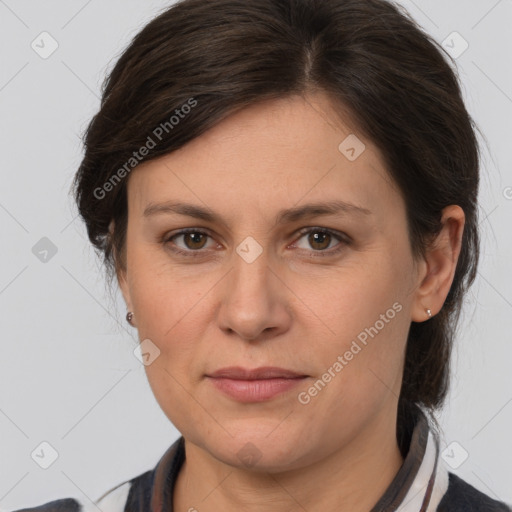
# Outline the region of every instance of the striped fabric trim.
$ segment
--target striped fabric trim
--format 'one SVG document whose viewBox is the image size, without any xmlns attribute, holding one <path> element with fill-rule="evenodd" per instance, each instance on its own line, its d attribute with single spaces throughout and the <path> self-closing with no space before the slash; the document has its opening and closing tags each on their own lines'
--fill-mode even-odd
<svg viewBox="0 0 512 512">
<path fill-rule="evenodd" d="M 174 486 L 180 469 L 185 459 L 185 445 L 183 435 L 167 450 L 155 469 L 154 482 L 151 497 L 151 512 L 173 512 L 173 498 Z"/>
<path fill-rule="evenodd" d="M 447 492 L 449 487 L 449 474 L 442 460 L 440 460 L 439 438 L 435 438 L 437 455 L 436 458 L 436 470 L 433 475 L 432 490 L 430 497 L 430 503 L 427 509 L 427 512 L 435 512 L 437 509 L 441 501 Z"/>
<path fill-rule="evenodd" d="M 131 481 L 127 481 L 108 491 L 99 498 L 96 503 L 87 508 L 85 508 L 83 512 L 98 512 L 98 505 L 102 512 L 122 512 L 128 500 L 128 497 L 131 485 Z"/>
<path fill-rule="evenodd" d="M 425 455 L 417 474 L 402 502 L 396 510 L 398 512 L 435 512 L 441 500 L 448 488 L 448 474 L 443 465 L 439 463 L 439 451 L 437 439 L 429 432 Z"/>
</svg>

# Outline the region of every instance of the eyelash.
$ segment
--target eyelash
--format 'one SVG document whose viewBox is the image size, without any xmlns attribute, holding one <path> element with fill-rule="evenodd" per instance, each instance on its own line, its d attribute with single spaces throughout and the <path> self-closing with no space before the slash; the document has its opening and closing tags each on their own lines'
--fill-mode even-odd
<svg viewBox="0 0 512 512">
<path fill-rule="evenodd" d="M 318 253 L 313 257 L 325 257 L 334 256 L 340 253 L 347 246 L 351 244 L 350 238 L 344 234 L 330 229 L 317 227 L 304 228 L 300 231 L 298 241 L 305 235 L 312 233 L 320 233 L 330 235 L 339 240 L 340 243 L 338 248 L 326 250 L 312 250 L 313 253 Z M 200 234 L 207 236 L 211 238 L 210 232 L 195 228 L 186 228 L 168 237 L 164 237 L 161 242 L 167 245 L 175 238 L 189 233 Z M 199 257 L 204 256 L 204 252 L 202 249 L 186 251 L 178 248 L 173 243 L 174 247 L 169 246 L 170 250 L 175 253 L 187 257 Z"/>
</svg>

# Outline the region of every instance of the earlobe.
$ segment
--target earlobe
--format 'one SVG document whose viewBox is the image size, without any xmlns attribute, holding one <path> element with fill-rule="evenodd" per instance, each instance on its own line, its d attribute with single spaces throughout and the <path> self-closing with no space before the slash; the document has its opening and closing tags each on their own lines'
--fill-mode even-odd
<svg viewBox="0 0 512 512">
<path fill-rule="evenodd" d="M 136 327 L 136 324 L 134 320 L 134 315 L 131 300 L 128 283 L 127 284 L 126 273 L 122 270 L 118 270 L 116 273 L 118 283 L 127 307 L 126 320 L 131 326 Z"/>
<path fill-rule="evenodd" d="M 430 319 L 429 309 L 432 317 L 441 310 L 451 287 L 461 249 L 465 217 L 463 209 L 456 205 L 451 205 L 443 209 L 441 222 L 443 227 L 426 251 L 423 268 L 425 269 L 420 277 L 421 280 L 416 291 L 416 296 L 411 313 L 411 321 L 420 322 Z"/>
</svg>

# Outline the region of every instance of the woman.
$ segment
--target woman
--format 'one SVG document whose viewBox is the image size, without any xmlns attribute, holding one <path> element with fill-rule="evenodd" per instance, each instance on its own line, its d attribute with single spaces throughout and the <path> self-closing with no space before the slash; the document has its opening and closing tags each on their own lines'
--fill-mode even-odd
<svg viewBox="0 0 512 512">
<path fill-rule="evenodd" d="M 117 279 L 128 308 L 127 321 L 137 329 L 149 383 L 161 408 L 182 435 L 161 458 L 156 467 L 106 492 L 93 507 L 72 499 L 58 500 L 30 510 L 177 511 L 448 511 L 504 511 L 510 508 L 480 492 L 444 468 L 432 413 L 442 405 L 448 386 L 450 351 L 464 294 L 474 279 L 478 260 L 477 202 L 479 153 L 473 122 L 465 108 L 456 77 L 440 48 L 403 12 L 385 0 L 183 0 L 156 18 L 136 36 L 107 79 L 101 107 L 85 134 L 85 156 L 76 177 L 76 200 L 93 245 L 102 253 L 109 275 Z"/>
</svg>

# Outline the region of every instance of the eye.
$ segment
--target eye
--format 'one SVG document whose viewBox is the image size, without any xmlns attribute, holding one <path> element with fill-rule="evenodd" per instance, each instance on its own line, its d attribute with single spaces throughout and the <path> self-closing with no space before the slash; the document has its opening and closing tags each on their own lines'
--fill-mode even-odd
<svg viewBox="0 0 512 512">
<path fill-rule="evenodd" d="M 314 249 L 313 253 L 326 253 L 324 254 L 315 254 L 315 256 L 326 256 L 336 254 L 343 250 L 345 246 L 350 244 L 349 236 L 324 228 L 313 227 L 315 228 L 308 228 L 301 230 L 300 234 L 302 235 L 299 240 L 307 236 L 306 243 L 310 247 Z M 331 243 L 336 240 L 340 242 L 333 250 Z M 301 249 L 309 250 L 309 247 L 298 247 Z M 297 245 L 296 241 L 293 245 Z"/>
<path fill-rule="evenodd" d="M 201 249 L 205 249 L 207 238 L 210 238 L 210 234 L 200 229 L 192 228 L 185 229 L 163 240 L 164 244 L 169 246 L 172 251 L 176 253 L 188 256 L 201 256 Z M 184 248 L 180 248 L 180 246 L 176 244 L 174 240 L 178 239 L 182 238 L 184 244 Z"/>
<path fill-rule="evenodd" d="M 351 241 L 348 236 L 338 232 L 324 228 L 312 227 L 314 228 L 306 228 L 300 231 L 301 236 L 299 240 L 307 236 L 306 244 L 310 247 L 297 247 L 301 250 L 306 250 L 315 254 L 315 256 L 331 256 L 342 251 Z M 207 239 L 211 237 L 209 233 L 203 230 L 196 228 L 187 228 L 161 240 L 172 252 L 182 255 L 195 257 L 204 256 L 205 251 L 202 249 L 208 249 L 207 244 Z M 339 243 L 332 250 L 332 243 L 337 239 Z M 181 237 L 183 246 L 176 243 Z M 291 246 L 297 246 L 297 241 Z"/>
</svg>

